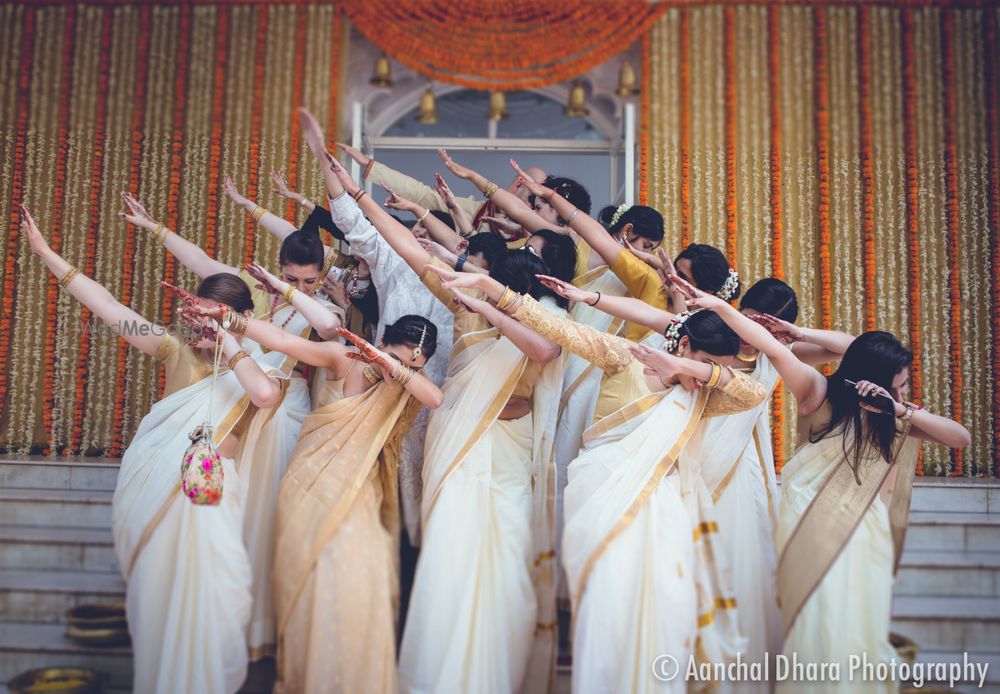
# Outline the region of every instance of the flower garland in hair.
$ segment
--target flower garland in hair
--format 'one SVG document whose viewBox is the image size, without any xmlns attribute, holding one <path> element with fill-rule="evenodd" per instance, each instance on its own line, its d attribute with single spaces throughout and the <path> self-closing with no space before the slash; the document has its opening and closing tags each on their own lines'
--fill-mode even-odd
<svg viewBox="0 0 1000 694">
<path fill-rule="evenodd" d="M 716 292 L 716 296 L 728 302 L 735 294 L 737 290 L 739 282 L 739 277 L 738 272 L 734 269 L 730 267 L 728 276 L 724 284 L 720 290 Z"/>
<path fill-rule="evenodd" d="M 664 332 L 665 341 L 663 349 L 671 354 L 675 354 L 679 346 L 680 336 L 680 329 L 690 317 L 703 309 L 695 309 L 676 314 Z"/>
<path fill-rule="evenodd" d="M 631 209 L 631 205 L 623 204 L 618 206 L 611 219 L 609 226 L 612 228 L 616 225 L 624 213 Z"/>
</svg>

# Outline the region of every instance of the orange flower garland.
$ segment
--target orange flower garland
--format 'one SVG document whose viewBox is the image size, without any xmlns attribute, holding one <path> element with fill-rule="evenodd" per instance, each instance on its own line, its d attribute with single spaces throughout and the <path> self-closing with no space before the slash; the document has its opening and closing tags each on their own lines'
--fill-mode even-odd
<svg viewBox="0 0 1000 694">
<path fill-rule="evenodd" d="M 55 187 L 53 193 L 53 201 L 50 245 L 56 253 L 61 253 L 63 240 L 62 231 L 66 191 L 67 159 L 69 146 L 70 98 L 72 87 L 72 70 L 75 42 L 76 20 L 76 7 L 71 5 L 66 8 L 61 67 L 61 79 L 58 110 L 58 154 L 55 161 Z M 55 409 L 54 395 L 56 371 L 56 340 L 59 292 L 58 279 L 49 272 L 46 293 L 46 318 L 43 391 L 43 424 L 47 439 L 47 446 L 43 451 L 43 455 L 49 455 L 53 447 L 53 413 Z"/>
<path fill-rule="evenodd" d="M 301 104 L 304 91 L 303 79 L 306 44 L 305 34 L 307 17 L 305 7 L 300 5 L 297 10 L 297 18 L 295 32 L 295 46 L 292 97 L 292 104 Z M 298 118 L 292 113 L 291 124 L 291 138 L 288 162 L 287 166 L 289 187 L 298 188 L 298 171 L 300 140 L 301 133 Z M 296 203 L 289 198 L 285 204 L 285 217 L 291 219 L 295 218 Z"/>
<path fill-rule="evenodd" d="M 903 136 L 905 157 L 906 223 L 908 250 L 909 345 L 913 355 L 911 371 L 911 391 L 913 401 L 919 403 L 922 395 L 922 348 L 920 311 L 921 303 L 919 263 L 919 185 L 917 147 L 916 106 L 914 27 L 913 12 L 902 12 L 902 23 Z M 922 456 L 918 465 L 918 473 L 923 475 Z"/>
<path fill-rule="evenodd" d="M 209 190 L 207 195 L 205 251 L 211 256 L 215 256 L 220 192 L 222 181 L 220 166 L 224 119 L 226 68 L 229 39 L 229 6 L 224 4 L 219 7 L 216 30 L 216 45 L 213 78 L 212 124 L 210 136 L 209 163 Z"/>
<path fill-rule="evenodd" d="M 875 283 L 876 268 L 875 253 L 875 191 L 872 134 L 871 95 L 871 51 L 869 33 L 869 7 L 859 6 L 857 14 L 858 71 L 859 93 L 859 119 L 860 163 L 862 201 L 862 220 L 864 304 L 864 325 L 867 332 L 875 329 L 876 288 Z"/>
<path fill-rule="evenodd" d="M 140 164 L 142 159 L 145 116 L 146 88 L 149 64 L 150 32 L 150 6 L 142 6 L 139 10 L 139 33 L 136 51 L 137 67 L 135 75 L 134 110 L 133 108 L 129 172 L 129 191 L 138 191 L 140 186 Z M 113 414 L 111 455 L 117 457 L 121 453 L 123 438 L 124 407 L 127 394 L 127 363 L 130 346 L 123 338 L 117 341 L 115 402 Z M 122 285 L 119 300 L 124 306 L 130 306 L 132 298 L 136 249 L 135 234 L 126 234 L 122 262 Z"/>
<path fill-rule="evenodd" d="M 113 12 L 105 7 L 102 14 L 101 46 L 98 70 L 98 91 L 96 97 L 95 114 L 94 151 L 91 163 L 91 182 L 88 198 L 89 219 L 85 257 L 82 272 L 89 277 L 93 276 L 96 263 L 97 233 L 100 223 L 100 203 L 103 180 L 104 156 L 108 110 L 108 100 Z M 86 406 L 90 359 L 91 335 L 86 326 L 92 316 L 88 308 L 81 307 L 81 320 L 83 328 L 80 332 L 76 361 L 76 385 L 74 401 L 73 423 L 70 450 L 74 453 L 81 453 L 83 434 L 83 418 Z"/>
<path fill-rule="evenodd" d="M 815 123 L 817 150 L 817 201 L 819 228 L 819 241 L 818 245 L 820 290 L 820 324 L 823 329 L 832 329 L 832 309 L 831 304 L 832 290 L 830 256 L 830 192 L 831 172 L 830 168 L 829 85 L 826 26 L 826 9 L 818 6 L 814 11 L 815 92 Z"/>
<path fill-rule="evenodd" d="M 727 236 L 727 257 L 731 266 L 736 269 L 738 263 L 736 242 L 737 236 L 736 134 L 735 129 L 737 114 L 737 97 L 735 83 L 737 72 L 736 55 L 735 9 L 727 6 L 724 11 L 724 53 L 725 67 L 724 88 L 725 94 L 724 117 L 727 191 L 726 204 Z"/>
<path fill-rule="evenodd" d="M 260 144 L 262 137 L 262 108 L 264 97 L 266 46 L 268 34 L 268 7 L 262 4 L 257 6 L 253 75 L 253 103 L 251 117 L 247 188 L 246 197 L 257 202 L 260 195 L 258 187 L 260 175 Z M 244 240 L 245 241 L 243 263 L 245 265 L 253 262 L 255 257 L 256 225 L 251 217 L 246 217 Z"/>
<path fill-rule="evenodd" d="M 771 175 L 770 196 L 771 218 L 771 275 L 784 281 L 783 252 L 782 166 L 781 157 L 781 98 L 780 80 L 781 72 L 780 49 L 780 9 L 772 5 L 768 11 L 768 67 L 770 146 L 770 171 Z M 773 390 L 771 406 L 772 424 L 772 446 L 776 473 L 780 472 L 784 459 L 784 385 L 780 383 Z"/>
<path fill-rule="evenodd" d="M 648 188 L 649 131 L 651 104 L 651 98 L 649 86 L 650 82 L 651 64 L 651 50 L 649 36 L 647 32 L 643 36 L 641 44 L 641 65 L 640 140 L 639 185 L 639 193 L 638 204 L 647 206 L 649 201 Z"/>
<path fill-rule="evenodd" d="M 949 349 L 951 417 L 961 422 L 963 413 L 962 393 L 963 375 L 961 370 L 962 356 L 961 326 L 962 316 L 962 303 L 960 273 L 960 255 L 962 247 L 960 235 L 958 157 L 956 142 L 955 124 L 957 120 L 954 59 L 954 13 L 946 10 L 941 13 L 942 82 L 944 90 L 945 201 L 946 205 L 947 254 L 949 299 Z M 950 449 L 954 475 L 961 475 L 963 466 L 962 451 L 958 449 Z"/>
<path fill-rule="evenodd" d="M 985 90 L 986 125 L 988 168 L 988 204 L 989 226 L 991 230 L 990 245 L 992 337 L 992 365 L 993 387 L 992 428 L 994 446 L 992 450 L 993 457 L 992 474 L 1000 477 L 1000 448 L 994 443 L 1000 441 L 1000 326 L 1000 255 L 1000 116 L 997 111 L 1000 100 L 1000 57 L 998 47 L 997 17 L 995 10 L 986 10 L 983 24 L 984 42 L 986 57 L 984 86 Z"/>
<path fill-rule="evenodd" d="M 328 86 L 329 101 L 327 111 L 327 125 L 324 132 L 328 138 L 339 139 L 339 119 L 340 115 L 339 106 L 341 62 L 341 41 L 343 26 L 342 16 L 340 10 L 335 8 L 332 19 L 331 34 L 331 60 Z M 323 230 L 326 245 L 333 247 L 336 243 L 334 238 L 330 232 Z M 327 205 L 324 198 L 323 206 Z"/>
<path fill-rule="evenodd" d="M 680 131 L 679 136 L 680 146 L 681 184 L 681 247 L 686 247 L 691 243 L 690 228 L 691 215 L 690 204 L 689 175 L 690 166 L 691 98 L 690 71 L 690 23 L 687 9 L 681 9 L 680 14 L 679 39 L 680 71 L 679 87 L 680 113 Z"/>
<path fill-rule="evenodd" d="M 177 59 L 177 67 L 173 89 L 171 151 L 168 184 L 166 227 L 173 229 L 178 229 L 181 172 L 184 160 L 184 131 L 186 112 L 186 101 L 190 44 L 191 18 L 191 7 L 186 5 L 180 8 Z M 169 326 L 173 318 L 173 298 L 165 292 L 161 297 L 160 321 L 162 325 Z M 164 279 L 171 284 L 175 283 L 176 261 L 172 254 L 166 252 Z M 158 371 L 158 386 L 157 397 L 161 397 L 165 387 L 166 370 L 161 367 Z"/>
<path fill-rule="evenodd" d="M 364 2 L 341 1 L 341 6 L 361 33 L 396 60 L 431 79 L 480 90 L 533 89 L 572 79 L 603 63 L 632 44 L 666 10 L 667 4 L 630 0 L 599 4 L 585 0 L 565 0 L 559 3 L 539 3 L 532 0 L 486 0 L 458 3 L 422 0 L 368 0 Z"/>
</svg>

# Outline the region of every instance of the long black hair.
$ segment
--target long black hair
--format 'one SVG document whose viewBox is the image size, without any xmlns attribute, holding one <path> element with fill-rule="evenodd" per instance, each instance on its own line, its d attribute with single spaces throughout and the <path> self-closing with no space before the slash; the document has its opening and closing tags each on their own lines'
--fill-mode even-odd
<svg viewBox="0 0 1000 694">
<path fill-rule="evenodd" d="M 385 326 L 382 340 L 385 345 L 403 344 L 414 348 L 421 345 L 423 355 L 429 360 L 436 352 L 438 332 L 437 326 L 429 320 L 423 317 L 415 315 L 404 315 L 394 323 Z"/>
<path fill-rule="evenodd" d="M 627 224 L 632 224 L 632 231 L 636 236 L 649 239 L 658 244 L 664 239 L 664 221 L 662 216 L 655 208 L 639 205 L 632 205 L 615 219 L 618 208 L 614 206 L 604 207 L 599 214 L 599 220 L 607 229 L 610 234 L 617 238 Z"/>
<path fill-rule="evenodd" d="M 698 288 L 708 293 L 715 294 L 722 289 L 729 277 L 730 267 L 728 261 L 720 250 L 710 245 L 693 243 L 688 246 L 677 256 L 674 263 L 682 259 L 688 259 L 691 263 L 691 278 L 686 278 Z M 728 301 L 736 299 L 740 293 L 740 285 L 737 280 L 736 290 L 728 297 Z"/>
<path fill-rule="evenodd" d="M 831 408 L 831 420 L 819 431 L 810 433 L 810 441 L 814 443 L 834 433 L 843 433 L 845 457 L 849 457 L 847 447 L 855 442 L 853 460 L 848 461 L 858 481 L 858 467 L 861 460 L 873 448 L 886 462 L 891 463 L 894 457 L 894 443 L 899 433 L 895 416 L 867 412 L 860 407 L 860 400 L 855 389 L 845 385 L 844 381 L 869 381 L 892 392 L 892 381 L 901 371 L 912 364 L 913 356 L 893 334 L 882 331 L 871 331 L 858 336 L 847 349 L 836 371 L 827 378 L 827 399 Z"/>
<path fill-rule="evenodd" d="M 769 277 L 760 280 L 751 286 L 740 300 L 740 310 L 751 309 L 764 314 L 768 314 L 793 324 L 798 316 L 799 308 L 795 291 L 786 283 L 776 278 Z"/>
</svg>

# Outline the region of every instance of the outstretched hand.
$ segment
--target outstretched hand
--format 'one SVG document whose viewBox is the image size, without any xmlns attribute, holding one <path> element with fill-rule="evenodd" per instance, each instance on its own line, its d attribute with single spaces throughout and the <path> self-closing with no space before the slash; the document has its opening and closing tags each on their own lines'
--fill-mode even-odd
<svg viewBox="0 0 1000 694">
<path fill-rule="evenodd" d="M 518 184 L 526 187 L 530 193 L 548 199 L 555 192 L 551 189 L 534 180 L 529 174 L 522 170 L 517 161 L 512 158 L 508 161 L 519 177 Z"/>
<path fill-rule="evenodd" d="M 524 236 L 524 229 L 520 224 L 506 217 L 484 216 L 481 221 L 495 227 L 508 236 L 513 237 Z"/>
<path fill-rule="evenodd" d="M 387 195 L 384 205 L 386 208 L 396 210 L 412 213 L 417 207 L 416 203 L 398 194 L 385 185 L 380 186 L 386 191 Z"/>
<path fill-rule="evenodd" d="M 161 281 L 161 287 L 176 294 L 179 299 L 187 306 L 193 306 L 204 305 L 202 299 L 196 295 L 189 292 L 182 288 L 165 281 Z"/>
<path fill-rule="evenodd" d="M 309 147 L 315 156 L 321 159 L 327 150 L 323 131 L 316 118 L 305 107 L 299 107 L 297 111 L 300 125 Z"/>
<path fill-rule="evenodd" d="M 433 264 L 427 264 L 424 268 L 438 275 L 442 278 L 442 287 L 449 289 L 468 289 L 479 288 L 480 279 L 488 276 L 480 273 L 458 272 Z"/>
<path fill-rule="evenodd" d="M 640 249 L 631 244 L 624 236 L 621 240 L 623 246 L 630 252 L 658 272 L 662 269 L 662 261 L 660 257 L 656 255 Z"/>
<path fill-rule="evenodd" d="M 224 190 L 235 203 L 242 206 L 251 202 L 238 191 L 232 178 L 227 176 L 224 182 Z"/>
<path fill-rule="evenodd" d="M 631 354 L 641 363 L 645 366 L 644 373 L 657 376 L 664 385 L 671 383 L 680 372 L 681 363 L 677 357 L 663 350 L 655 350 L 645 345 L 635 344 L 628 347 Z"/>
<path fill-rule="evenodd" d="M 788 322 L 768 314 L 756 314 L 748 317 L 770 331 L 773 337 L 783 344 L 789 345 L 803 340 L 803 335 L 800 328 Z"/>
<path fill-rule="evenodd" d="M 39 230 L 37 225 L 25 206 L 22 203 L 19 207 L 21 218 L 21 228 L 27 238 L 30 250 L 40 257 L 51 250 L 46 240 Z"/>
<path fill-rule="evenodd" d="M 469 168 L 456 163 L 444 148 L 439 148 L 437 151 L 445 166 L 452 174 L 459 178 L 466 180 L 471 179 L 475 172 Z"/>
<path fill-rule="evenodd" d="M 370 157 L 369 157 L 356 148 L 343 142 L 335 142 L 336 146 L 362 167 L 366 167 L 370 161 Z"/>
<path fill-rule="evenodd" d="M 350 195 L 354 196 L 361 188 L 354 180 L 340 162 L 329 152 L 325 151 L 324 156 L 330 168 L 333 172 L 342 190 L 338 191 L 333 189 L 329 191 L 331 197 L 337 197 L 342 191 L 346 191 Z"/>
<path fill-rule="evenodd" d="M 261 283 L 257 287 L 271 294 L 275 295 L 279 294 L 279 285 L 282 281 L 280 280 L 260 265 L 256 263 L 250 263 L 245 266 L 246 272 Z"/>
<path fill-rule="evenodd" d="M 454 299 L 457 303 L 462 305 L 472 312 L 481 314 L 489 308 L 489 303 L 484 300 L 473 297 L 460 291 L 455 287 L 451 287 L 452 294 L 454 295 Z"/>
<path fill-rule="evenodd" d="M 596 293 L 587 291 L 579 288 L 569 283 L 554 277 L 540 274 L 536 276 L 542 284 L 553 291 L 560 296 L 570 301 L 580 303 L 592 303 L 597 297 Z"/>
<path fill-rule="evenodd" d="M 147 211 L 138 199 L 129 192 L 121 192 L 121 198 L 128 211 L 119 211 L 118 215 L 129 223 L 143 228 L 150 229 L 154 228 L 157 223 Z"/>
<path fill-rule="evenodd" d="M 351 359 L 365 363 L 376 365 L 389 372 L 393 367 L 390 356 L 376 348 L 361 337 L 350 331 L 344 328 L 337 328 L 337 334 L 344 339 L 358 350 L 357 352 L 348 352 L 346 356 Z"/>
</svg>

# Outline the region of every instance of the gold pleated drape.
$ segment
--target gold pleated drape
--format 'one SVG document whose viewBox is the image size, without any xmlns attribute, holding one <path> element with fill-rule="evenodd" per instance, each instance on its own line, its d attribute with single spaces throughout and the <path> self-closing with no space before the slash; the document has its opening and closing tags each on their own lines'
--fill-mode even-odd
<svg viewBox="0 0 1000 694">
<path fill-rule="evenodd" d="M 912 394 L 933 411 L 958 418 L 973 432 L 974 444 L 960 454 L 926 445 L 922 461 L 923 474 L 997 475 L 997 422 L 1000 297 L 998 233 L 998 9 L 993 3 L 960 7 L 801 3 L 692 5 L 670 7 L 645 40 L 644 167 L 639 188 L 666 217 L 666 245 L 672 249 L 691 241 L 714 244 L 734 257 L 745 286 L 772 273 L 788 281 L 800 293 L 800 324 L 832 327 L 856 333 L 872 328 L 892 331 L 916 352 Z M 791 452 L 794 414 L 787 392 L 775 408 L 777 441 L 784 456 Z"/>
<path fill-rule="evenodd" d="M 257 234 L 247 215 L 227 198 L 221 184 L 230 175 L 247 197 L 292 216 L 300 213 L 272 192 L 267 173 L 284 169 L 292 185 L 316 197 L 323 184 L 298 130 L 293 108 L 307 104 L 332 134 L 336 132 L 344 23 L 333 6 L 200 3 L 166 5 L 0 4 L 0 215 L 4 221 L 5 262 L 0 266 L 0 447 L 12 449 L 44 448 L 52 452 L 120 452 L 159 392 L 159 375 L 153 361 L 106 332 L 87 331 L 88 316 L 79 303 L 57 289 L 52 277 L 20 238 L 16 205 L 23 200 L 56 250 L 144 316 L 171 324 L 173 302 L 158 286 L 164 277 L 193 290 L 198 278 L 175 263 L 149 235 L 129 228 L 118 216 L 120 190 L 135 191 L 152 214 L 223 261 L 237 266 L 254 258 L 273 266 L 279 245 L 266 234 Z"/>
</svg>

